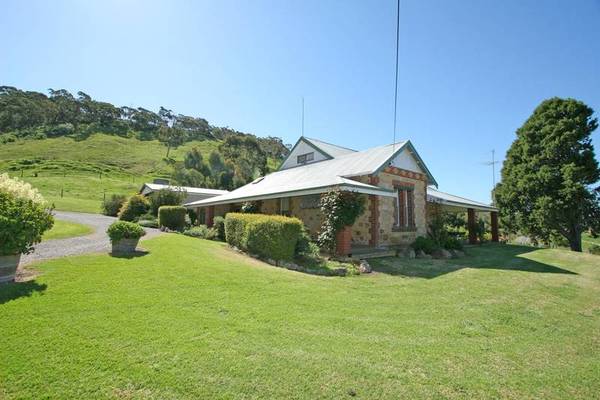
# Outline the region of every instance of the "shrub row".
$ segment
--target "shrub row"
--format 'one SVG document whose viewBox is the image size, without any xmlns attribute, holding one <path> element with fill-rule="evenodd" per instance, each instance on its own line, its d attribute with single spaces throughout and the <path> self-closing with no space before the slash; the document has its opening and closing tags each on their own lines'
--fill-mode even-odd
<svg viewBox="0 0 600 400">
<path fill-rule="evenodd" d="M 435 240 L 429 237 L 425 237 L 419 236 L 412 245 L 413 249 L 417 252 L 422 251 L 427 254 L 432 254 L 441 248 L 448 250 L 462 250 L 463 248 L 462 243 L 457 239 L 452 237 L 448 237 L 444 239 L 442 246 L 438 245 Z"/>
<path fill-rule="evenodd" d="M 303 224 L 299 219 L 273 215 L 232 213 L 228 213 L 225 218 L 225 235 L 227 243 L 250 253 L 266 258 L 277 260 L 291 260 L 294 256 L 297 242 L 300 238 L 303 228 Z"/>
<path fill-rule="evenodd" d="M 205 225 L 198 225 L 200 226 L 195 226 L 185 230 L 183 233 L 184 235 L 197 238 L 211 240 L 218 240 L 218 230 L 213 227 L 209 228 Z"/>
</svg>

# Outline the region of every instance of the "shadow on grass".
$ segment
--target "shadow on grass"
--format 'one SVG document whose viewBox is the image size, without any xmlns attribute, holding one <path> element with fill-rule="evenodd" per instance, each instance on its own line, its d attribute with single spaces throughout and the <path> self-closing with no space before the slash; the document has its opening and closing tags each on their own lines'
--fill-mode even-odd
<svg viewBox="0 0 600 400">
<path fill-rule="evenodd" d="M 34 280 L 29 281 L 21 282 L 15 282 L 0 284 L 0 304 L 3 304 L 13 300 L 23 297 L 29 297 L 35 292 L 44 292 L 47 288 L 47 284 L 39 284 Z"/>
<path fill-rule="evenodd" d="M 531 260 L 522 256 L 537 249 L 527 246 L 492 244 L 488 244 L 483 246 L 477 246 L 466 248 L 467 256 L 459 259 L 442 260 L 408 259 L 391 257 L 372 260 L 371 265 L 374 271 L 392 275 L 430 279 L 465 268 L 507 270 L 542 273 L 577 274 L 577 273 L 547 264 Z"/>
<path fill-rule="evenodd" d="M 110 256 L 116 258 L 130 259 L 142 257 L 147 255 L 151 253 L 149 251 L 141 250 L 135 250 L 134 252 L 122 253 L 112 253 L 114 252 L 109 253 Z"/>
</svg>

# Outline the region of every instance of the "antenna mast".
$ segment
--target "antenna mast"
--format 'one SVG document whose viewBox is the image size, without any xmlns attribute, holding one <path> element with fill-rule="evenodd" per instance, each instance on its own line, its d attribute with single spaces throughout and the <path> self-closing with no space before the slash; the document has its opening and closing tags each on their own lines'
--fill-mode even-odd
<svg viewBox="0 0 600 400">
<path fill-rule="evenodd" d="M 397 114 L 397 108 L 398 86 L 398 74 L 399 52 L 399 23 L 400 19 L 399 16 L 400 0 L 397 0 L 397 8 L 396 31 L 396 49 L 395 72 L 395 80 L 394 103 L 394 110 L 393 133 L 393 154 L 395 151 L 396 136 Z"/>
<path fill-rule="evenodd" d="M 301 132 L 301 136 L 304 136 L 304 96 L 302 96 L 302 119 Z"/>
<path fill-rule="evenodd" d="M 491 162 L 485 162 L 484 165 L 490 166 L 492 167 L 493 181 L 493 187 L 492 191 L 494 189 L 496 185 L 495 172 L 495 165 L 500 163 L 499 162 L 495 160 L 495 149 L 490 150 L 492 154 L 492 158 Z"/>
</svg>

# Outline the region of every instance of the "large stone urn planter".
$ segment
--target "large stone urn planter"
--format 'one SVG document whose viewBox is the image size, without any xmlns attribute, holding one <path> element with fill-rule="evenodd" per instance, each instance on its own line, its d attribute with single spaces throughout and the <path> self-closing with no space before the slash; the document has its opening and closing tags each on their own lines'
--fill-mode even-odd
<svg viewBox="0 0 600 400">
<path fill-rule="evenodd" d="M 126 238 L 112 243 L 112 254 L 129 254 L 134 253 L 139 242 L 140 238 Z"/>
<path fill-rule="evenodd" d="M 21 254 L 17 254 L 13 255 L 0 255 L 0 283 L 12 282 L 15 278 L 17 268 L 20 260 Z"/>
</svg>

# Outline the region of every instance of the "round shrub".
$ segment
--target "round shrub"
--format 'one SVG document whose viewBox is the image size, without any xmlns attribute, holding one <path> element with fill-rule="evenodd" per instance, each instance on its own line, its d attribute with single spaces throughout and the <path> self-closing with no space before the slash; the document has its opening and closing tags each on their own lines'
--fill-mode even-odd
<svg viewBox="0 0 600 400">
<path fill-rule="evenodd" d="M 149 197 L 150 209 L 151 213 L 156 216 L 158 215 L 158 211 L 161 206 L 177 206 L 182 204 L 186 196 L 186 192 L 183 190 L 176 190 L 162 189 L 152 193 Z"/>
<path fill-rule="evenodd" d="M 158 211 L 159 223 L 160 227 L 165 227 L 171 230 L 181 231 L 185 226 L 185 218 L 187 214 L 186 208 L 181 206 L 161 206 Z"/>
<path fill-rule="evenodd" d="M 431 254 L 438 250 L 438 247 L 433 239 L 420 236 L 421 237 L 417 237 L 415 241 L 412 245 L 413 249 L 417 252 L 422 251 L 427 254 Z"/>
<path fill-rule="evenodd" d="M 120 210 L 118 216 L 120 220 L 127 221 L 136 221 L 138 217 L 144 214 L 148 211 L 149 207 L 149 202 L 144 196 L 140 195 L 134 195 L 127 200 L 123 205 Z"/>
<path fill-rule="evenodd" d="M 220 216 L 218 216 L 213 218 L 213 228 L 217 231 L 215 240 L 224 241 L 226 240 L 225 233 L 225 218 Z"/>
<path fill-rule="evenodd" d="M 596 255 L 600 255 L 600 245 L 593 244 L 595 245 L 591 245 L 588 250 L 589 252 L 590 253 Z"/>
<path fill-rule="evenodd" d="M 117 217 L 119 211 L 127 199 L 125 195 L 117 194 L 112 194 L 109 198 L 104 200 L 102 204 L 102 212 L 104 215 Z"/>
<path fill-rule="evenodd" d="M 445 239 L 445 241 L 443 247 L 448 250 L 463 250 L 463 246 L 460 240 L 454 237 L 449 237 Z"/>
<path fill-rule="evenodd" d="M 107 230 L 107 233 L 110 239 L 111 243 L 116 243 L 123 239 L 138 239 L 145 235 L 146 233 L 143 228 L 139 225 L 135 223 L 124 221 L 117 221 L 111 224 Z"/>
<path fill-rule="evenodd" d="M 39 192 L 30 185 L 17 179 L 12 179 L 6 174 L 0 174 L 0 255 L 9 255 L 32 252 L 33 245 L 41 241 L 42 234 L 53 226 L 54 219 L 51 213 L 51 209 Z"/>
</svg>

